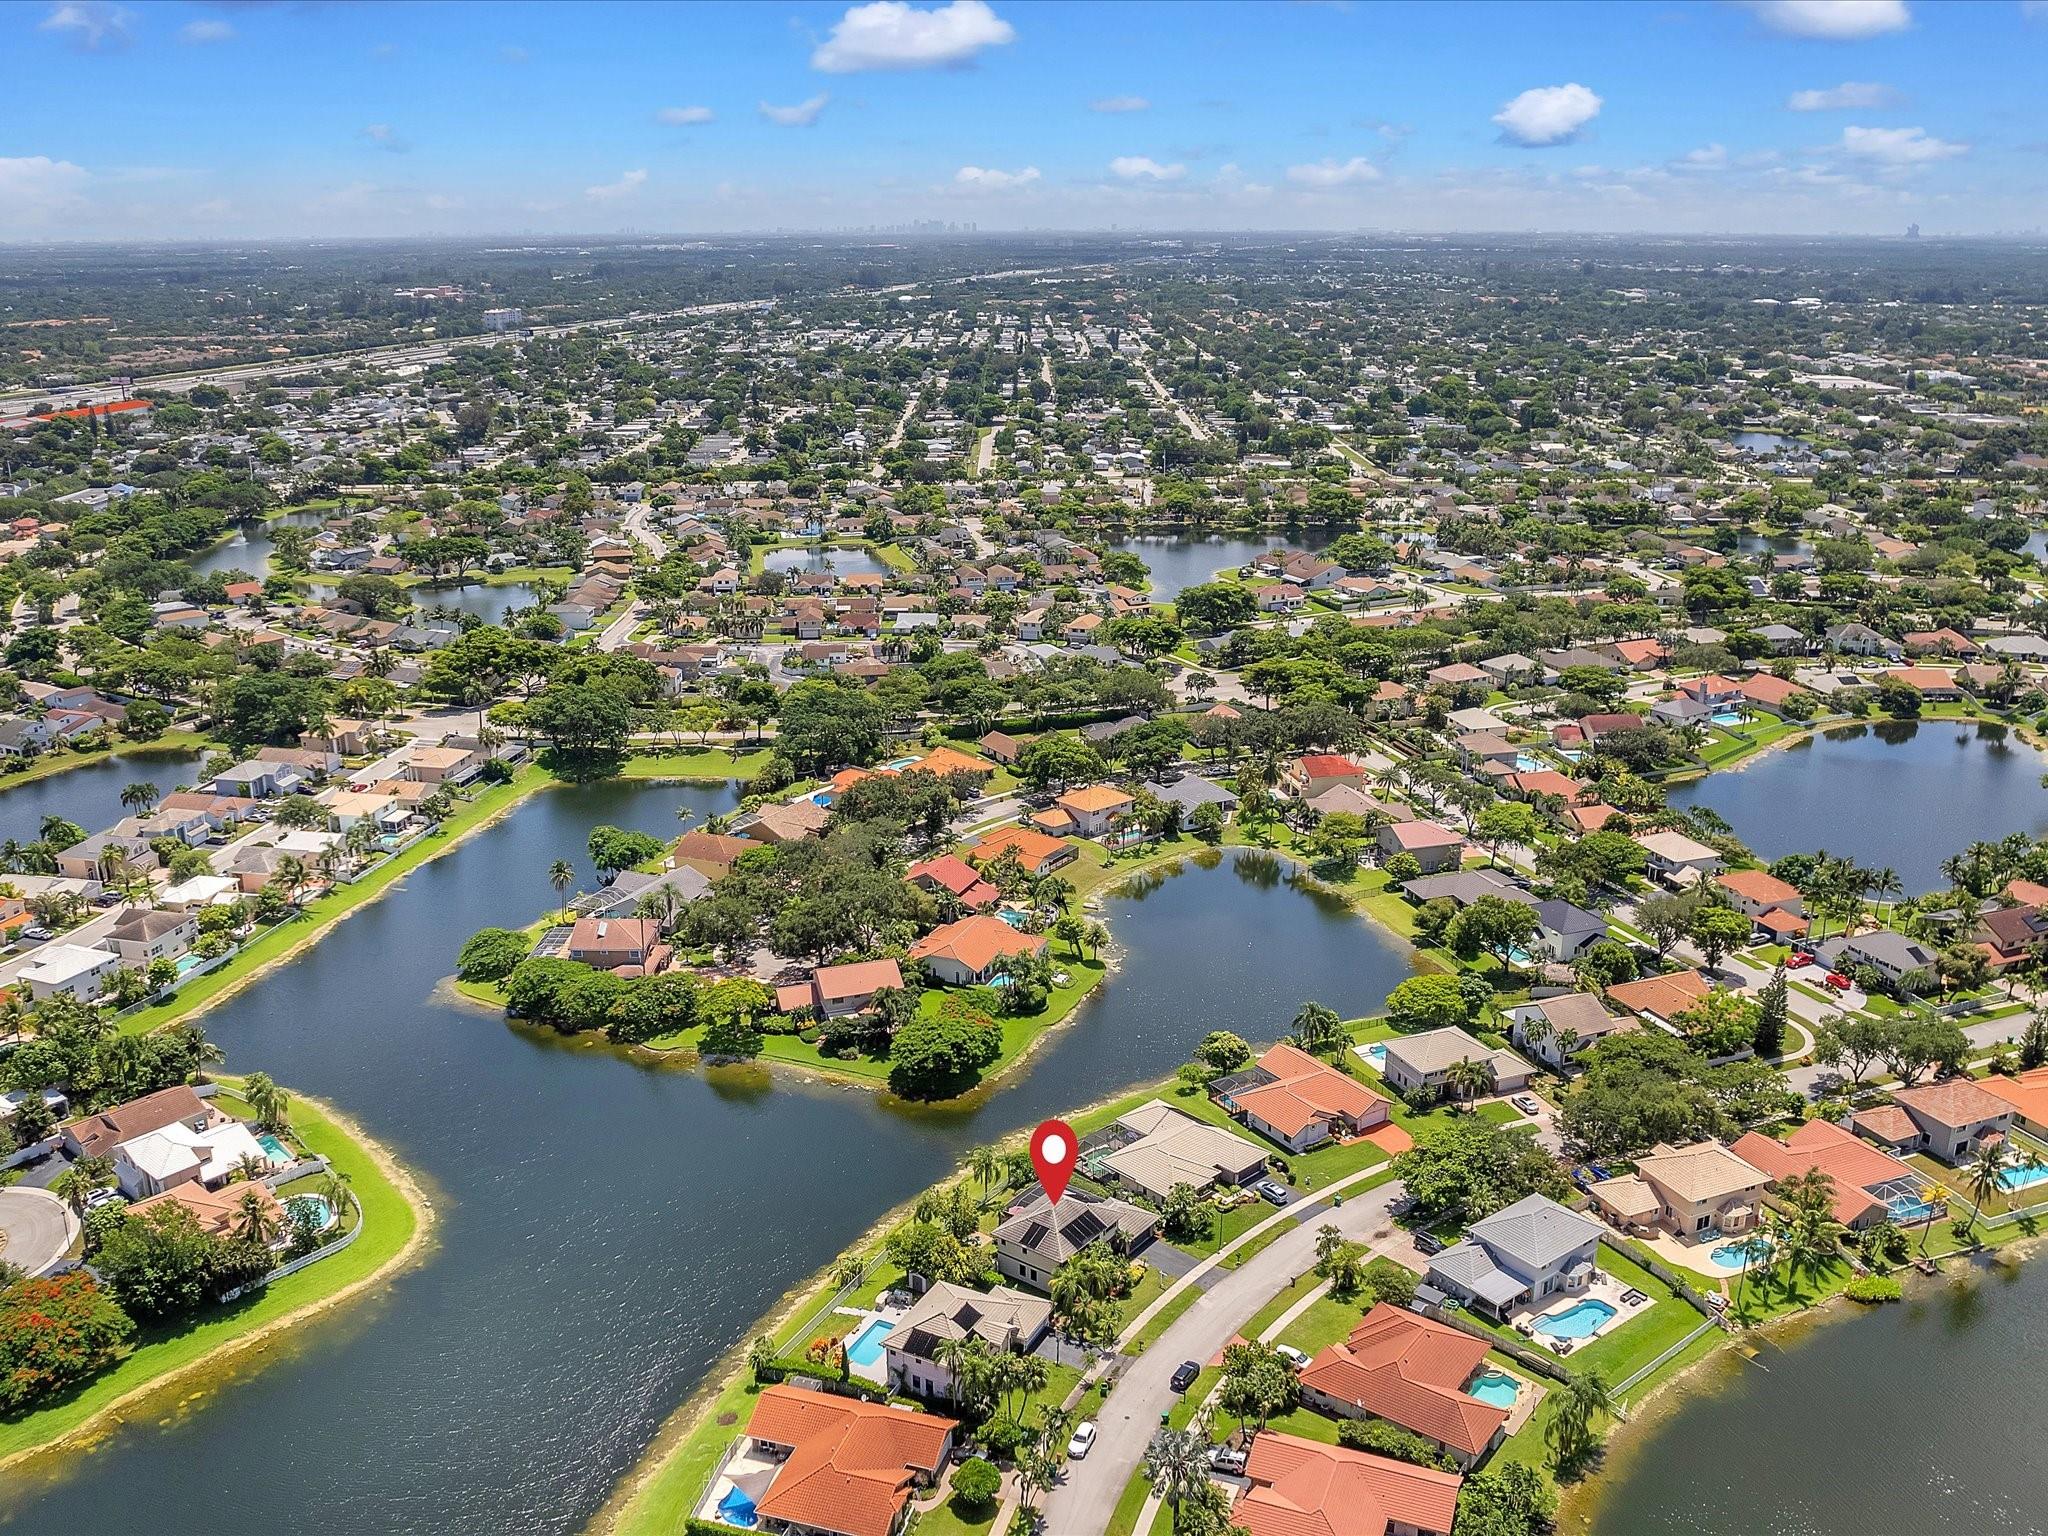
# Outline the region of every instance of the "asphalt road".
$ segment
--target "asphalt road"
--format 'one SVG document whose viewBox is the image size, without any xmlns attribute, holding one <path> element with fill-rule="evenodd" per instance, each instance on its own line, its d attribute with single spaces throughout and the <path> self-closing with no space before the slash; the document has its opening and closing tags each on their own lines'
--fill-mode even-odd
<svg viewBox="0 0 2048 1536">
<path fill-rule="evenodd" d="M 63 1202 L 41 1190 L 12 1187 L 0 1189 L 0 1258 L 33 1276 L 41 1273 L 65 1253 L 77 1229 L 77 1222 Z"/>
<path fill-rule="evenodd" d="M 1325 1201 L 1237 1270 L 1219 1270 L 1214 1284 L 1127 1368 L 1097 1416 L 1098 1440 L 1086 1459 L 1067 1464 L 1065 1480 L 1048 1495 L 1044 1506 L 1045 1528 L 1062 1536 L 1091 1536 L 1102 1531 L 1162 1418 L 1178 1399 L 1168 1383 L 1174 1371 L 1185 1359 L 1205 1363 L 1222 1350 L 1256 1312 L 1298 1275 L 1314 1268 L 1317 1229 L 1327 1221 L 1353 1240 L 1369 1241 L 1394 1227 L 1388 1206 L 1402 1192 L 1399 1183 L 1384 1184 L 1334 1210 Z"/>
</svg>

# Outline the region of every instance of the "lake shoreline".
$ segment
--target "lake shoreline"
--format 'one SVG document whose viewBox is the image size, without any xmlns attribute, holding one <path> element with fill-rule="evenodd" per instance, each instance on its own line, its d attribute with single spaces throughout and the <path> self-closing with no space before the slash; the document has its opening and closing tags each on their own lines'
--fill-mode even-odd
<svg viewBox="0 0 2048 1536">
<path fill-rule="evenodd" d="M 389 1183 L 412 1214 L 412 1229 L 398 1249 L 366 1274 L 308 1301 L 126 1390 L 51 1439 L 0 1457 L 0 1471 L 41 1458 L 63 1454 L 89 1454 L 90 1445 L 81 1445 L 135 1418 L 135 1408 L 187 1383 L 197 1373 L 221 1368 L 310 1318 L 342 1306 L 424 1259 L 438 1216 L 435 1203 L 419 1179 L 353 1119 L 324 1100 L 299 1093 L 293 1101 L 313 1108 L 347 1139 L 381 1177 Z M 304 1272 L 317 1277 L 317 1264 Z M 321 1263 L 341 1258 L 338 1252 Z"/>
</svg>

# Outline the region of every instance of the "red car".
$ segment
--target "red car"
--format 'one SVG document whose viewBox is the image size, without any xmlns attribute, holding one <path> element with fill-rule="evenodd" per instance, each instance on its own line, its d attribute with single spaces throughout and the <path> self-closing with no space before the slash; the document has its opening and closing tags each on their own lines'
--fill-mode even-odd
<svg viewBox="0 0 2048 1536">
<path fill-rule="evenodd" d="M 1851 978 L 1839 972 L 1830 972 L 1825 979 L 1825 985 L 1836 992 L 1846 992 L 1853 984 Z"/>
<path fill-rule="evenodd" d="M 1803 950 L 1792 951 L 1788 958 L 1788 963 L 1795 968 L 1810 966 L 1815 963 L 1816 957 L 1814 952 Z"/>
</svg>

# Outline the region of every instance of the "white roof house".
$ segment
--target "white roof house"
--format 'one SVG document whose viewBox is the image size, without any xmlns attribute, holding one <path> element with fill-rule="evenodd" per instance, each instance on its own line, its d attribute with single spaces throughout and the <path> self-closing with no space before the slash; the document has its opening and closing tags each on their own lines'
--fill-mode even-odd
<svg viewBox="0 0 2048 1536">
<path fill-rule="evenodd" d="M 102 980 L 123 964 L 121 958 L 110 951 L 73 944 L 52 944 L 41 951 L 34 962 L 20 970 L 20 979 L 28 983 L 32 1000 L 41 1001 L 60 993 L 70 993 L 88 1001 L 97 994 Z"/>
<path fill-rule="evenodd" d="M 210 1186 L 225 1181 L 248 1160 L 266 1168 L 286 1166 L 290 1160 L 266 1150 L 245 1122 L 229 1119 L 199 1131 L 180 1121 L 121 1144 L 115 1151 L 116 1174 L 124 1194 L 134 1198 L 156 1194 L 192 1180 Z"/>
</svg>

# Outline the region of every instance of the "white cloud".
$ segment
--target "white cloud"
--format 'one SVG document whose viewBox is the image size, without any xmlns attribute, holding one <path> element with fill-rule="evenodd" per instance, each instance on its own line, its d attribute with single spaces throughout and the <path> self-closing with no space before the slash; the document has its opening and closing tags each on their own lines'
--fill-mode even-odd
<svg viewBox="0 0 2048 1536">
<path fill-rule="evenodd" d="M 827 73 L 849 73 L 869 70 L 914 69 L 965 63 L 987 47 L 1009 44 L 1015 37 L 1014 28 L 995 13 L 985 0 L 954 0 L 933 9 L 922 9 L 900 0 L 873 0 L 849 8 L 810 57 L 812 67 Z"/>
<path fill-rule="evenodd" d="M 32 227 L 71 210 L 81 203 L 89 173 L 74 163 L 40 156 L 0 157 L 0 230 Z"/>
<path fill-rule="evenodd" d="M 1016 171 L 1011 171 L 973 166 L 963 166 L 957 172 L 954 179 L 956 187 L 974 191 L 997 192 L 1013 190 L 1027 186 L 1040 180 L 1041 172 L 1034 166 L 1028 166 Z"/>
<path fill-rule="evenodd" d="M 663 107 L 656 114 L 657 120 L 664 124 L 680 126 L 710 123 L 716 118 L 712 108 L 701 105 Z"/>
<path fill-rule="evenodd" d="M 1970 146 L 1965 143 L 1947 141 L 1931 136 L 1922 127 L 1886 128 L 1851 126 L 1843 128 L 1841 149 L 1851 156 L 1891 168 L 1921 165 L 1958 157 L 1968 153 Z"/>
<path fill-rule="evenodd" d="M 585 196 L 593 202 L 611 202 L 625 198 L 638 191 L 648 180 L 648 172 L 644 169 L 625 170 L 615 182 L 585 188 Z"/>
<path fill-rule="evenodd" d="M 1884 110 L 1900 105 L 1904 99 L 1902 93 L 1889 85 L 1867 82 L 1844 82 L 1832 88 L 1799 90 L 1787 100 L 1787 109 L 1799 112 L 1811 112 L 1857 110 Z"/>
<path fill-rule="evenodd" d="M 1911 26 L 1911 15 L 1905 0 L 1751 0 L 1750 7 L 1769 30 L 1788 36 L 1832 40 L 1859 40 L 1901 30 Z"/>
<path fill-rule="evenodd" d="M 1317 162 L 1290 166 L 1286 172 L 1287 180 L 1298 185 L 1322 189 L 1352 185 L 1379 180 L 1381 174 L 1377 166 L 1363 156 L 1354 156 L 1341 162 L 1332 157 Z"/>
<path fill-rule="evenodd" d="M 68 0 L 55 6 L 38 26 L 40 30 L 65 38 L 73 47 L 86 52 L 112 52 L 127 48 L 133 41 L 133 26 L 137 18 L 132 10 L 99 0 Z"/>
<path fill-rule="evenodd" d="M 217 18 L 200 18 L 187 23 L 180 29 L 179 38 L 187 44 L 208 44 L 229 41 L 237 35 L 233 26 L 225 20 Z"/>
<path fill-rule="evenodd" d="M 391 125 L 384 123 L 372 123 L 361 129 L 361 137 L 378 148 L 393 153 L 404 153 L 410 149 L 409 143 L 400 137 Z"/>
<path fill-rule="evenodd" d="M 786 126 L 809 126 L 816 121 L 829 99 L 827 94 L 821 93 L 803 102 L 792 105 L 775 105 L 765 101 L 759 102 L 759 113 L 771 122 Z"/>
<path fill-rule="evenodd" d="M 1151 104 L 1147 98 L 1135 95 L 1115 95 L 1094 100 L 1090 104 L 1090 111 L 1106 114 L 1124 114 L 1148 110 Z"/>
<path fill-rule="evenodd" d="M 1109 168 L 1119 179 L 1165 181 L 1177 180 L 1185 175 L 1186 167 L 1181 163 L 1163 164 L 1147 156 L 1121 156 L 1111 160 Z"/>
<path fill-rule="evenodd" d="M 1507 102 L 1491 119 L 1502 128 L 1502 140 L 1528 147 L 1543 147 L 1574 142 L 1585 125 L 1598 115 L 1603 98 L 1579 83 L 1529 89 Z"/>
<path fill-rule="evenodd" d="M 1686 168 L 1702 170 L 1715 170 L 1723 168 L 1728 164 L 1729 156 L 1725 146 L 1717 142 L 1687 152 L 1681 159 L 1680 164 Z"/>
</svg>

